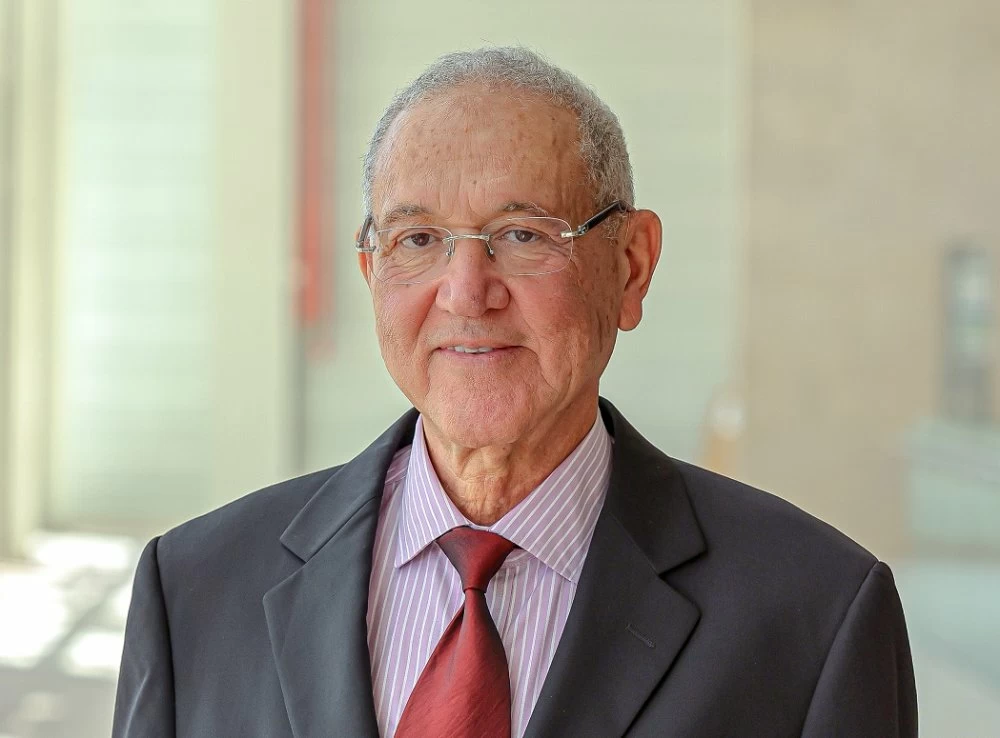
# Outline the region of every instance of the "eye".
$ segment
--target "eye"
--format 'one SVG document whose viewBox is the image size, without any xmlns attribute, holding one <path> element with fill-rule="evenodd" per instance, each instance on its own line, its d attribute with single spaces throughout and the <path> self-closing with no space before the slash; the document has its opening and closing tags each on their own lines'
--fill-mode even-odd
<svg viewBox="0 0 1000 738">
<path fill-rule="evenodd" d="M 533 230 L 522 228 L 509 228 L 500 235 L 502 239 L 518 244 L 528 244 L 536 242 L 544 237 L 543 235 Z"/>
<path fill-rule="evenodd" d="M 408 231 L 398 235 L 396 239 L 397 244 L 407 249 L 419 250 L 428 248 L 436 244 L 440 238 L 438 234 L 430 231 Z"/>
</svg>

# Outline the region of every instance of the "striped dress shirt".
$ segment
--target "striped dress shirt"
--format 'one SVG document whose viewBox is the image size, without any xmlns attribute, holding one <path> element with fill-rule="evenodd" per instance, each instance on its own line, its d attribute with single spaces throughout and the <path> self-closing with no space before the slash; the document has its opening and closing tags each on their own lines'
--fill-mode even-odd
<svg viewBox="0 0 1000 738">
<path fill-rule="evenodd" d="M 512 736 L 519 738 L 524 732 L 563 631 L 607 489 L 611 464 L 611 440 L 599 415 L 593 427 L 567 458 L 525 499 L 493 525 L 484 528 L 468 522 L 445 493 L 428 456 L 420 418 L 416 426 L 413 443 L 396 454 L 387 472 L 375 540 L 367 619 L 374 699 L 380 733 L 387 738 L 393 735 L 407 699 L 439 639 L 464 602 L 458 574 L 434 540 L 454 527 L 468 525 L 497 533 L 517 545 L 487 587 L 486 600 L 504 646 L 510 670 L 512 702 Z"/>
</svg>

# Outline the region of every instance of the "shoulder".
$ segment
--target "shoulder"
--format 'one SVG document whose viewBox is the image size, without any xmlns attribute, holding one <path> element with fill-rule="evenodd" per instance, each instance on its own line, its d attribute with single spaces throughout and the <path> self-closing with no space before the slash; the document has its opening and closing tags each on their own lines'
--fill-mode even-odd
<svg viewBox="0 0 1000 738">
<path fill-rule="evenodd" d="M 187 568 L 197 568 L 201 562 L 229 560 L 237 556 L 247 557 L 248 561 L 263 555 L 269 555 L 281 547 L 279 539 L 284 530 L 303 507 L 339 470 L 339 466 L 313 472 L 254 491 L 219 508 L 188 521 L 168 531 L 160 537 L 157 552 L 161 568 L 179 564 Z"/>
<path fill-rule="evenodd" d="M 733 590 L 750 590 L 774 602 L 790 597 L 801 603 L 811 598 L 820 600 L 852 598 L 878 561 L 874 555 L 842 532 L 777 496 L 707 470 L 675 460 L 706 543 L 704 561 L 696 563 L 694 568 L 710 571 L 731 581 Z"/>
<path fill-rule="evenodd" d="M 704 551 L 687 567 L 699 570 L 723 567 L 736 572 L 740 567 L 776 570 L 780 573 L 826 575 L 835 570 L 859 582 L 876 563 L 874 556 L 844 534 L 781 498 L 730 478 L 670 457 L 644 437 L 607 400 L 601 399 L 601 408 L 615 441 L 613 466 L 618 463 L 617 483 L 621 494 L 614 509 L 648 540 L 657 539 L 664 546 L 664 537 L 680 535 L 683 529 L 696 525 L 704 544 Z"/>
<path fill-rule="evenodd" d="M 778 496 L 738 481 L 687 463 L 675 460 L 699 519 L 709 529 L 706 533 L 724 533 L 745 545 L 766 546 L 778 545 L 785 550 L 796 542 L 809 548 L 856 560 L 868 568 L 876 562 L 874 556 L 842 532 Z"/>
</svg>

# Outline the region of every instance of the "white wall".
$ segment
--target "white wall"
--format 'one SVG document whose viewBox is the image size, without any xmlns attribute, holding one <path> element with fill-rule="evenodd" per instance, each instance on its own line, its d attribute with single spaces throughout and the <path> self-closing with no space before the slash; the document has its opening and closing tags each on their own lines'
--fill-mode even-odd
<svg viewBox="0 0 1000 738">
<path fill-rule="evenodd" d="M 47 524 L 152 529 L 189 517 L 292 472 L 289 445 L 293 354 L 291 269 L 294 192 L 295 18 L 289 3 L 261 3 L 251 14 L 239 0 L 176 0 L 170 3 L 124 3 L 119 0 L 79 0 L 65 4 L 59 27 L 59 186 L 49 196 L 57 222 L 51 485 L 45 491 Z"/>
</svg>

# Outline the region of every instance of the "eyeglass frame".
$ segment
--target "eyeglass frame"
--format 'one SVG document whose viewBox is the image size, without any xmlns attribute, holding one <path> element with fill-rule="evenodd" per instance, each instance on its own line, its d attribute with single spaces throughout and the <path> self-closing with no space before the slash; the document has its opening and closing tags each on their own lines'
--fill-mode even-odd
<svg viewBox="0 0 1000 738">
<path fill-rule="evenodd" d="M 621 200 L 616 200 L 595 214 L 573 229 L 560 232 L 560 237 L 571 239 L 579 238 L 617 212 L 628 213 L 632 212 L 636 209 Z M 477 239 L 483 241 L 489 256 L 495 255 L 489 242 L 490 234 L 481 233 L 477 234 L 455 234 L 449 229 L 439 226 L 434 226 L 451 234 L 442 240 L 450 247 L 446 253 L 450 258 L 454 253 L 453 245 L 456 240 L 467 238 Z M 374 220 L 373 215 L 369 213 L 359 231 L 359 236 L 355 244 L 356 251 L 360 253 L 374 253 L 377 247 L 364 245 Z"/>
</svg>

